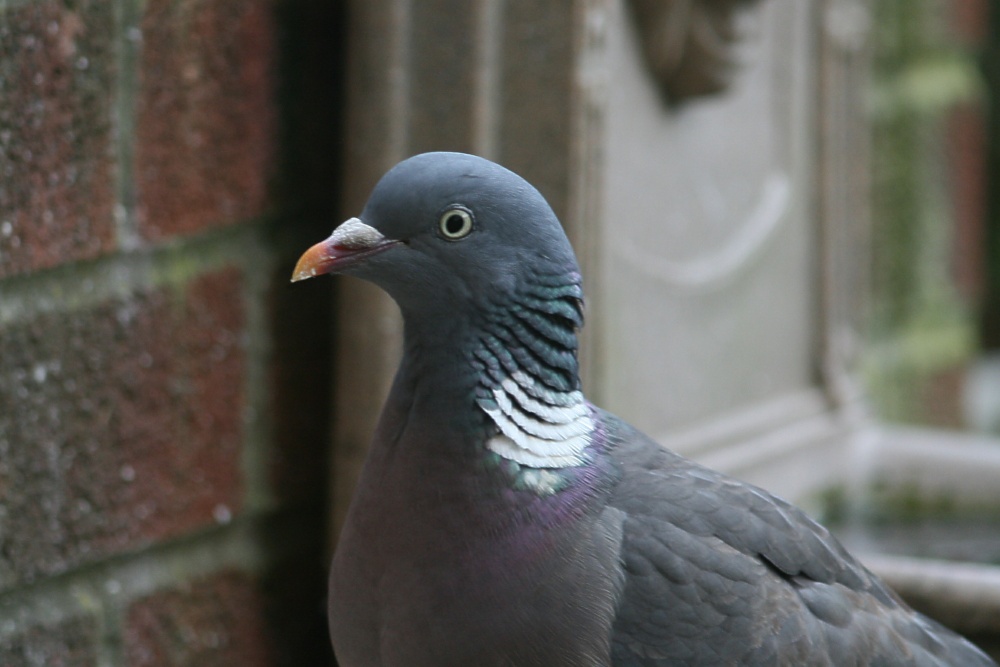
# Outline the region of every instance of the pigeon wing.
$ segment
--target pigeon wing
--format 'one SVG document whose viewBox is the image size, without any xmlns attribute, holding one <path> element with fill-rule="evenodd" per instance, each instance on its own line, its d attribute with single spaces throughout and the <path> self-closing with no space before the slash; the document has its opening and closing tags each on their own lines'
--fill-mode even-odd
<svg viewBox="0 0 1000 667">
<path fill-rule="evenodd" d="M 664 449 L 634 429 L 606 413 L 604 419 L 616 443 L 613 452 L 623 474 L 610 504 L 625 514 L 619 558 L 625 580 L 615 617 L 612 644 L 613 664 L 619 667 L 686 665 L 995 665 L 992 661 L 960 636 L 910 609 L 876 577 L 851 556 L 829 532 L 792 505 L 760 489 L 698 465 Z"/>
</svg>

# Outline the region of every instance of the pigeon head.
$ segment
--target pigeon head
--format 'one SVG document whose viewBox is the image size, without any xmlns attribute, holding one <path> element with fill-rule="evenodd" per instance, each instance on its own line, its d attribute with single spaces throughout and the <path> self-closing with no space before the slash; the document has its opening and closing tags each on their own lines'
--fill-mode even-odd
<svg viewBox="0 0 1000 667">
<path fill-rule="evenodd" d="M 360 215 L 339 225 L 329 238 L 306 251 L 296 267 L 292 281 L 329 273 L 352 275 L 377 284 L 392 296 L 404 313 L 429 311 L 470 312 L 483 303 L 497 304 L 516 298 L 529 282 L 551 283 L 556 276 L 579 283 L 577 261 L 555 214 L 538 191 L 518 175 L 485 159 L 461 153 L 436 152 L 414 156 L 396 165 L 379 181 Z"/>
<path fill-rule="evenodd" d="M 427 153 L 402 161 L 379 181 L 359 217 L 344 222 L 324 241 L 310 248 L 298 262 L 292 281 L 327 273 L 341 273 L 372 281 L 390 294 L 401 309 L 405 325 L 407 367 L 420 367 L 447 378 L 446 382 L 426 383 L 435 388 L 420 405 L 435 405 L 455 423 L 470 418 L 492 435 L 483 443 L 492 456 L 529 470 L 578 466 L 586 463 L 594 424 L 579 385 L 576 330 L 582 325 L 582 294 L 577 261 L 554 213 L 540 193 L 516 174 L 487 160 L 459 153 Z M 542 494 L 553 494 L 561 482 L 558 476 L 517 473 L 518 482 Z M 472 410 L 455 410 L 465 400 Z M 416 364 L 415 358 L 434 361 Z"/>
</svg>

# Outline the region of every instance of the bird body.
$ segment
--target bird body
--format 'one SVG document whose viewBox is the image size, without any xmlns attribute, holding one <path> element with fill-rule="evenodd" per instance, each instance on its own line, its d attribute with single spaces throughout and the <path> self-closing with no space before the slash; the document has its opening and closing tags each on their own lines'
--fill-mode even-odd
<svg viewBox="0 0 1000 667">
<path fill-rule="evenodd" d="M 593 543 L 601 508 L 612 485 L 586 468 L 569 472 L 560 493 L 540 494 L 522 480 L 525 471 L 487 449 L 491 419 L 474 405 L 480 372 L 463 373 L 454 367 L 454 351 L 451 346 L 408 348 L 380 421 L 336 552 L 331 578 L 331 626 L 341 665 L 607 665 L 614 557 L 610 541 L 603 550 L 579 549 L 580 544 Z M 589 602 L 573 609 L 574 600 L 564 596 L 568 586 Z M 469 433 L 478 433 L 479 448 L 468 447 Z M 474 355 L 463 358 L 471 370 Z M 468 612 L 490 609 L 488 616 Z M 603 605 L 603 614 L 592 613 Z"/>
<path fill-rule="evenodd" d="M 584 398 L 577 374 L 577 332 L 583 323 L 581 282 L 576 260 L 554 214 L 537 191 L 513 173 L 483 159 L 456 153 L 430 153 L 405 160 L 381 179 L 363 212 L 304 254 L 293 279 L 334 272 L 353 274 L 382 286 L 399 304 L 404 320 L 404 353 L 340 536 L 331 570 L 329 607 L 331 635 L 341 667 L 501 666 L 506 667 L 718 665 L 995 665 L 966 640 L 910 609 L 803 512 L 764 491 L 681 458 Z"/>
</svg>

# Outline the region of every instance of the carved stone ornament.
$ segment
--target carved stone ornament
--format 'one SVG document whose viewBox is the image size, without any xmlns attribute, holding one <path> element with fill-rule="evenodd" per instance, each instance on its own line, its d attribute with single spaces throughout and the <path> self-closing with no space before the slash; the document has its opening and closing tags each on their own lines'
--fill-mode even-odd
<svg viewBox="0 0 1000 667">
<path fill-rule="evenodd" d="M 628 0 L 640 39 L 645 61 L 669 104 L 677 104 L 693 98 L 717 94 L 725 90 L 735 65 L 734 47 L 741 35 L 736 25 L 737 13 L 760 0 Z"/>
</svg>

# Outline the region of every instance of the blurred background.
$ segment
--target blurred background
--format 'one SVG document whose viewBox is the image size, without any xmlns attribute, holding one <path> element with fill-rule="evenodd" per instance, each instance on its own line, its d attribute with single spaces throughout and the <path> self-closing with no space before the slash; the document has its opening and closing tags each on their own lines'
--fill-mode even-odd
<svg viewBox="0 0 1000 667">
<path fill-rule="evenodd" d="M 997 304 L 997 213 L 996 151 L 991 102 L 997 82 L 996 26 L 988 2 L 920 3 L 879 2 L 875 4 L 871 90 L 872 156 L 872 277 L 867 316 L 864 376 L 878 415 L 887 420 L 996 433 L 998 425 L 994 361 L 999 339 Z"/>
<path fill-rule="evenodd" d="M 818 515 L 911 603 L 997 653 L 1000 639 L 1000 122 L 995 100 L 1000 79 L 1000 3 L 988 0 L 240 0 L 0 0 L 0 665 L 332 665 L 325 627 L 325 569 L 398 356 L 402 331 L 395 306 L 372 286 L 342 278 L 287 285 L 297 255 L 360 209 L 381 173 L 410 154 L 457 149 L 495 159 L 538 186 L 563 221 L 584 270 L 588 300 L 582 357 L 587 395 L 678 451 L 780 494 Z"/>
</svg>

